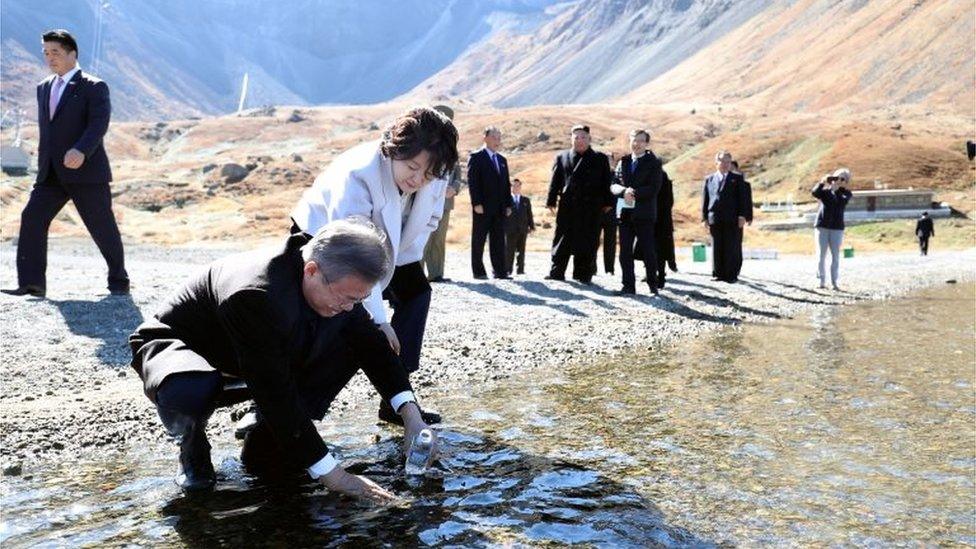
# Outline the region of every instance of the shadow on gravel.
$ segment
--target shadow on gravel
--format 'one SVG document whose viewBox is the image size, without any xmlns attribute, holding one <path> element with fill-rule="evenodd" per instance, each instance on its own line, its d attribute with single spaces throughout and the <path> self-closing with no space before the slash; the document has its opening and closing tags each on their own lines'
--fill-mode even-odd
<svg viewBox="0 0 976 549">
<path fill-rule="evenodd" d="M 740 323 L 740 319 L 727 316 L 717 316 L 694 309 L 668 296 L 666 292 L 675 292 L 674 288 L 667 288 L 656 298 L 648 296 L 639 296 L 635 298 L 652 306 L 658 309 L 672 313 L 685 318 L 721 324 L 732 325 Z"/>
<path fill-rule="evenodd" d="M 96 355 L 101 362 L 113 366 L 127 366 L 131 358 L 127 341 L 128 337 L 143 320 L 142 314 L 129 295 L 124 296 L 107 296 L 97 301 L 73 300 L 51 301 L 58 309 L 72 333 L 100 340 Z"/>
<path fill-rule="evenodd" d="M 619 308 L 609 304 L 595 299 L 591 296 L 561 289 L 553 288 L 544 283 L 533 281 L 515 282 L 527 291 L 545 298 L 564 301 L 583 301 L 592 302 L 596 305 L 606 309 L 614 310 Z M 595 285 L 589 286 L 582 286 L 581 284 L 580 288 L 606 297 L 610 297 L 612 292 L 600 286 Z M 557 282 L 560 284 L 570 284 L 567 282 Z"/>
<path fill-rule="evenodd" d="M 825 305 L 838 304 L 838 302 L 803 298 L 790 296 L 783 293 L 772 291 L 765 285 L 739 278 L 739 283 L 745 286 L 770 296 L 794 302 L 813 304 L 823 304 Z M 822 294 L 818 294 L 814 292 L 809 292 L 820 297 L 827 297 Z"/>
<path fill-rule="evenodd" d="M 732 300 L 716 296 L 711 296 L 695 290 L 681 290 L 672 288 L 671 292 L 680 296 L 684 296 L 718 306 L 725 307 L 748 314 L 770 318 L 781 319 L 783 315 L 773 312 L 753 308 L 738 304 Z"/>
<path fill-rule="evenodd" d="M 567 305 L 557 304 L 538 298 L 524 295 L 517 294 L 490 284 L 482 284 L 459 281 L 455 281 L 454 285 L 489 297 L 517 305 L 530 305 L 547 306 L 572 316 L 586 316 L 585 313 Z M 576 296 L 575 299 L 580 299 L 584 296 Z M 568 292 L 564 292 L 570 295 L 576 295 Z"/>
</svg>

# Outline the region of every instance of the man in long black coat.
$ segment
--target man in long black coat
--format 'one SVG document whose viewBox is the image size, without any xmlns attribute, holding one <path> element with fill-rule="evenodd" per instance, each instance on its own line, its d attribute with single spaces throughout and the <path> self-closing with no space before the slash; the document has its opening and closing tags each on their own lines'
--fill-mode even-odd
<svg viewBox="0 0 976 549">
<path fill-rule="evenodd" d="M 713 273 L 716 279 L 730 283 L 737 282 L 737 268 L 738 256 L 741 252 L 740 230 L 746 224 L 746 196 L 742 177 L 731 171 L 732 155 L 725 151 L 720 151 L 716 156 L 717 171 L 705 178 L 703 183 L 701 212 L 703 224 L 708 228 L 712 237 L 713 251 Z"/>
<path fill-rule="evenodd" d="M 674 203 L 673 184 L 667 173 L 663 171 L 662 185 L 658 197 L 658 205 L 657 220 L 655 226 L 655 233 L 657 264 L 657 276 L 658 288 L 664 288 L 666 276 L 666 267 L 670 268 L 673 272 L 677 271 L 675 252 L 673 216 L 672 212 Z"/>
<path fill-rule="evenodd" d="M 338 220 L 329 224 L 313 238 L 303 233 L 293 234 L 283 246 L 230 256 L 216 262 L 188 282 L 154 318 L 140 325 L 130 337 L 133 364 L 168 433 L 180 442 L 180 485 L 186 492 L 211 489 L 216 481 L 206 434 L 207 420 L 227 394 L 226 386 L 244 383 L 257 406 L 261 420 L 247 435 L 241 457 L 246 470 L 256 474 L 274 476 L 305 472 L 334 491 L 380 501 L 393 498 L 388 492 L 365 478 L 346 473 L 329 451 L 312 422 L 321 419 L 340 390 L 361 368 L 379 393 L 402 416 L 408 440 L 425 428 L 403 365 L 361 303 L 373 287 L 391 268 L 383 237 L 369 221 Z"/>
<path fill-rule="evenodd" d="M 613 199 L 610 189 L 612 176 L 608 158 L 605 154 L 594 151 L 590 146 L 590 128 L 579 124 L 571 129 L 572 149 L 559 153 L 554 160 L 550 185 L 546 204 L 550 211 L 556 213 L 556 225 L 551 254 L 552 262 L 549 274 L 546 278 L 552 280 L 565 280 L 565 273 L 571 256 L 573 259 L 573 278 L 587 285 L 592 284 L 596 255 L 599 244 L 600 230 L 600 215 L 612 209 Z"/>
</svg>

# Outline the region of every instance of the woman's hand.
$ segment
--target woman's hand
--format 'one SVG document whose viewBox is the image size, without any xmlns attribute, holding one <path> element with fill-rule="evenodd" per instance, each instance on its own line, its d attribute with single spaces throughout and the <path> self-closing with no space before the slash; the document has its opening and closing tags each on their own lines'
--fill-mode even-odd
<svg viewBox="0 0 976 549">
<path fill-rule="evenodd" d="M 392 350 L 398 355 L 400 354 L 401 348 L 399 340 L 392 326 L 388 323 L 383 323 L 378 326 L 380 330 L 384 333 Z"/>
<path fill-rule="evenodd" d="M 331 491 L 363 500 L 381 504 L 391 503 L 397 500 L 397 496 L 367 478 L 351 474 L 338 466 L 318 479 L 320 483 L 324 485 Z"/>
</svg>

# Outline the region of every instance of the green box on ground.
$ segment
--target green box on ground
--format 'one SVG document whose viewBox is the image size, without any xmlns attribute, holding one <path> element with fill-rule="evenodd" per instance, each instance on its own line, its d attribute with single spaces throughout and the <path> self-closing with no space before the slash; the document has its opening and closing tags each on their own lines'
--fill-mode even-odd
<svg viewBox="0 0 976 549">
<path fill-rule="evenodd" d="M 843 257 L 846 258 L 853 258 L 854 256 L 854 250 L 853 246 L 848 246 L 843 249 Z"/>
<path fill-rule="evenodd" d="M 702 243 L 694 243 L 692 246 L 692 254 L 694 262 L 706 262 L 706 245 Z"/>
</svg>

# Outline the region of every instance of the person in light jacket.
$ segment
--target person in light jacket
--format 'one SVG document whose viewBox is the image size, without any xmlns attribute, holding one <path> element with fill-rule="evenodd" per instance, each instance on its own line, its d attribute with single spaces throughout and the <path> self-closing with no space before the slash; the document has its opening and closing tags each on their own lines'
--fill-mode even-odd
<svg viewBox="0 0 976 549">
<path fill-rule="evenodd" d="M 339 154 L 304 194 L 292 212 L 293 230 L 312 235 L 333 220 L 359 216 L 368 218 L 385 233 L 395 269 L 376 285 L 363 304 L 401 359 L 409 374 L 418 370 L 421 349 L 432 291 L 422 267 L 423 252 L 429 236 L 438 226 L 444 207 L 446 180 L 458 161 L 456 128 L 448 117 L 432 108 L 418 107 L 401 114 L 383 133 L 382 139 L 361 144 Z M 401 419 L 384 400 L 379 409 L 379 419 L 400 424 Z M 439 415 L 425 410 L 423 414 L 427 424 L 440 422 Z M 393 308 L 392 318 L 388 319 L 383 301 L 385 297 Z"/>
</svg>

